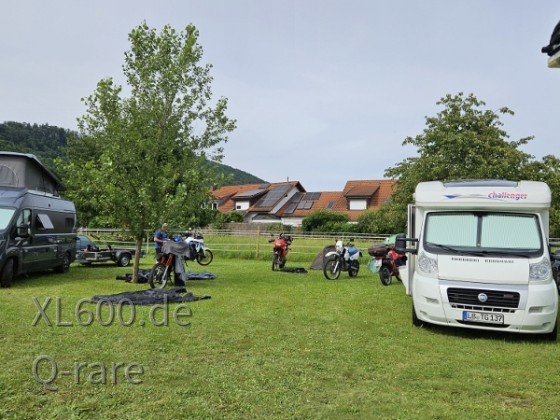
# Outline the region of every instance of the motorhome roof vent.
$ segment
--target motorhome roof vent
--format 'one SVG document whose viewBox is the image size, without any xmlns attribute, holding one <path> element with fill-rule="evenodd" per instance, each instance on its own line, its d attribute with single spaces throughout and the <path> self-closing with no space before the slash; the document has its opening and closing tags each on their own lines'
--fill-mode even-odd
<svg viewBox="0 0 560 420">
<path fill-rule="evenodd" d="M 445 182 L 443 186 L 447 188 L 454 187 L 515 187 L 519 184 L 515 181 L 505 180 L 496 180 L 488 179 L 486 180 L 461 180 Z"/>
</svg>

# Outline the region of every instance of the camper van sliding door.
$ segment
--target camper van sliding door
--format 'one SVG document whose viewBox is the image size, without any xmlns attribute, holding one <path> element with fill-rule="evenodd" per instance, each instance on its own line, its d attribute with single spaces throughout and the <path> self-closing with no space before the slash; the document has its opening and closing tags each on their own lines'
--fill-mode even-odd
<svg viewBox="0 0 560 420">
<path fill-rule="evenodd" d="M 33 211 L 32 220 L 32 246 L 35 254 L 37 267 L 35 267 L 40 269 L 53 267 L 58 262 L 58 252 L 57 235 L 54 229 L 54 226 L 48 211 L 39 209 Z"/>
</svg>

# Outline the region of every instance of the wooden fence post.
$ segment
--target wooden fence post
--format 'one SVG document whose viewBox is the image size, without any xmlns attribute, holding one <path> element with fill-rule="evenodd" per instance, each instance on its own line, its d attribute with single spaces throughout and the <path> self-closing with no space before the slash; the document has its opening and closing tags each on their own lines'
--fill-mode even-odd
<svg viewBox="0 0 560 420">
<path fill-rule="evenodd" d="M 256 259 L 260 258 L 259 257 L 259 251 L 260 233 L 260 224 L 257 228 L 256 248 Z"/>
</svg>

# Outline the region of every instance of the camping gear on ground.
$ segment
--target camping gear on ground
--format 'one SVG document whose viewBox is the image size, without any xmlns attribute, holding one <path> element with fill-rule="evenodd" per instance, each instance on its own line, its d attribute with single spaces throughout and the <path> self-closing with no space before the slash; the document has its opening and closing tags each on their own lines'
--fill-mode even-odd
<svg viewBox="0 0 560 420">
<path fill-rule="evenodd" d="M 117 305 L 127 304 L 134 305 L 149 305 L 182 302 L 191 302 L 206 299 L 211 299 L 210 295 L 195 296 L 192 292 L 188 292 L 184 287 L 176 287 L 174 288 L 161 290 L 159 289 L 149 289 L 145 290 L 124 292 L 110 295 L 96 295 L 91 298 L 90 302 Z"/>
<path fill-rule="evenodd" d="M 345 246 L 341 240 L 336 241 L 335 250 L 327 253 L 325 257 L 323 270 L 325 278 L 329 280 L 335 280 L 339 278 L 341 271 L 348 271 L 349 277 L 357 277 L 359 270 L 359 259 L 362 254 L 361 250 L 355 247 L 353 243 L 353 239 L 351 239 Z"/>
<path fill-rule="evenodd" d="M 272 270 L 275 271 L 284 268 L 286 261 L 286 257 L 289 251 L 289 247 L 293 240 L 291 236 L 281 233 L 278 238 L 269 240 L 269 243 L 273 242 L 273 249 Z"/>
</svg>

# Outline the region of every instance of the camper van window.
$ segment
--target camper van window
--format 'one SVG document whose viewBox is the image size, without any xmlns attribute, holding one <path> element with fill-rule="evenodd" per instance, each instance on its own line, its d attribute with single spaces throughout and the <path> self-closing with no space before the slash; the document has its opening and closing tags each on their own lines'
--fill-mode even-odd
<svg viewBox="0 0 560 420">
<path fill-rule="evenodd" d="M 75 219 L 72 217 L 66 217 L 65 220 L 65 227 L 69 229 L 73 229 L 75 225 Z"/>
<path fill-rule="evenodd" d="M 427 214 L 426 223 L 426 231 L 424 239 L 426 249 L 435 253 L 445 252 L 444 248 L 469 251 L 488 251 L 492 252 L 507 251 L 525 252 L 529 254 L 534 254 L 542 252 L 541 246 L 542 242 L 538 219 L 536 215 L 528 214 L 479 212 L 436 212 Z"/>
<path fill-rule="evenodd" d="M 0 208 L 0 230 L 5 230 L 7 227 L 15 212 L 15 209 L 11 208 Z"/>
<path fill-rule="evenodd" d="M 38 213 L 37 216 L 37 228 L 40 229 L 54 229 L 54 226 L 48 215 L 43 213 Z"/>
</svg>

